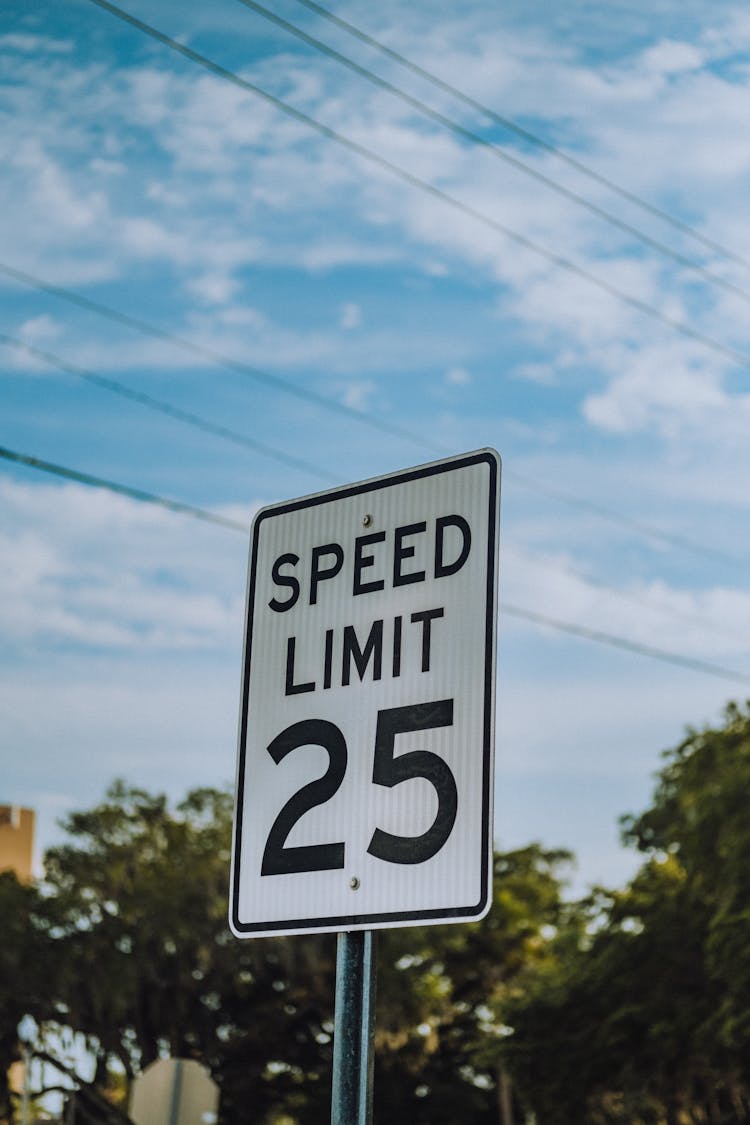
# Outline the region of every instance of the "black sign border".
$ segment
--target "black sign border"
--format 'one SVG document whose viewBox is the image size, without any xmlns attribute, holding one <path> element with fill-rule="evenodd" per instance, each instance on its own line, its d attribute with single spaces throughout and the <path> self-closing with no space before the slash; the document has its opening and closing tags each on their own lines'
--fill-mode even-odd
<svg viewBox="0 0 750 1125">
<path fill-rule="evenodd" d="M 488 908 L 491 896 L 491 839 L 490 810 L 492 802 L 491 783 L 494 748 L 493 743 L 494 677 L 495 672 L 496 584 L 501 458 L 495 450 L 486 449 L 265 507 L 259 512 L 253 522 L 250 555 L 238 754 L 233 842 L 233 878 L 231 890 L 230 915 L 233 932 L 239 937 L 269 936 L 307 932 L 330 932 L 379 927 L 471 920 L 482 916 Z M 479 902 L 470 906 L 363 914 L 359 913 L 314 918 L 271 920 L 264 922 L 241 922 L 239 916 L 242 823 L 244 811 L 245 763 L 256 573 L 260 526 L 265 519 L 326 503 L 476 465 L 488 463 L 490 472 L 487 560 L 482 789 L 482 882 Z"/>
</svg>

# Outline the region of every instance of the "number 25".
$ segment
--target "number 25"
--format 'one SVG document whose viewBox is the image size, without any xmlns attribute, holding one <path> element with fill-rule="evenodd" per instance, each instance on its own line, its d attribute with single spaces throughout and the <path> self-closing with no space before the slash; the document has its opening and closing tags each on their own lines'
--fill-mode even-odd
<svg viewBox="0 0 750 1125">
<path fill-rule="evenodd" d="M 376 827 L 367 850 L 375 858 L 392 863 L 417 864 L 432 858 L 445 844 L 452 830 L 457 814 L 457 790 L 454 776 L 444 760 L 430 751 L 414 750 L 395 757 L 396 734 L 453 726 L 453 699 L 380 710 L 377 717 L 372 780 L 374 784 L 391 788 L 410 778 L 425 778 L 433 785 L 438 798 L 438 809 L 433 824 L 421 835 L 409 837 L 395 835 Z M 345 866 L 345 842 L 284 846 L 292 828 L 305 813 L 331 799 L 342 784 L 347 766 L 348 752 L 345 737 L 336 725 L 325 720 L 308 719 L 293 724 L 280 733 L 268 746 L 268 752 L 277 764 L 295 749 L 308 745 L 320 745 L 328 752 L 329 764 L 324 775 L 304 786 L 289 799 L 279 813 L 268 835 L 262 860 L 261 875 L 269 875 L 340 869 Z"/>
</svg>

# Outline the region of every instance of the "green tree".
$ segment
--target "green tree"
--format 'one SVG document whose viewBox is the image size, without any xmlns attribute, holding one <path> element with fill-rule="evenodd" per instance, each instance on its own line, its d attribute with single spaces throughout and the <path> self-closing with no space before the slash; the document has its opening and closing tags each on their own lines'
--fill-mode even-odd
<svg viewBox="0 0 750 1125">
<path fill-rule="evenodd" d="M 743 1123 L 750 1121 L 750 827 L 747 798 L 750 787 L 750 716 L 734 705 L 729 707 L 722 728 L 691 731 L 681 745 L 666 754 L 651 807 L 640 816 L 623 818 L 623 838 L 644 852 L 644 864 L 622 892 L 596 891 L 585 905 L 588 919 L 581 941 L 558 959 L 558 969 L 518 1005 L 512 1016 L 514 1033 L 508 1044 L 509 1063 L 529 1103 L 547 1125 L 570 1122 L 675 1125 L 686 1122 Z"/>
<path fill-rule="evenodd" d="M 18 1026 L 23 1017 L 32 1017 L 40 1022 L 53 1018 L 55 1014 L 53 987 L 53 964 L 45 934 L 45 905 L 35 887 L 20 883 L 13 872 L 1 872 L 0 880 L 0 1122 L 10 1121 L 12 1109 L 7 1073 L 10 1065 L 21 1060 Z"/>
<path fill-rule="evenodd" d="M 508 1031 L 506 1013 L 513 999 L 525 994 L 532 981 L 548 972 L 554 943 L 573 923 L 563 899 L 563 875 L 572 858 L 566 851 L 547 851 L 538 845 L 495 856 L 493 905 L 487 917 L 478 923 L 386 931 L 381 936 L 380 1001 L 378 1011 L 375 1120 L 445 1125 L 459 1120 L 474 1125 L 511 1125 L 513 1099 L 501 1051 Z"/>
<path fill-rule="evenodd" d="M 640 817 L 623 819 L 624 836 L 657 862 L 677 864 L 683 875 L 686 912 L 690 911 L 702 945 L 703 975 L 708 1010 L 701 1022 L 695 1048 L 710 1061 L 718 1093 L 716 1113 L 725 1114 L 722 1120 L 750 1120 L 750 817 L 747 810 L 750 787 L 750 706 L 728 705 L 722 727 L 690 732 L 681 744 L 667 755 L 652 807 Z"/>
<path fill-rule="evenodd" d="M 272 1121 L 275 1114 L 304 1102 L 311 1123 L 322 1119 L 327 1058 L 333 1000 L 333 940 L 314 937 L 302 945 L 283 940 L 236 941 L 227 927 L 227 900 L 232 804 L 228 793 L 210 789 L 192 791 L 173 813 L 164 798 L 117 782 L 99 807 L 70 815 L 64 826 L 73 841 L 50 850 L 46 857 L 46 888 L 56 907 L 55 944 L 66 1025 L 85 1036 L 97 1058 L 100 1084 L 105 1085 L 109 1063 L 116 1059 L 130 1078 L 163 1054 L 195 1058 L 207 1065 L 222 1088 L 222 1118 L 226 1122 L 245 1120 L 249 1103 L 257 1121 Z"/>
<path fill-rule="evenodd" d="M 264 1125 L 290 1121 L 316 1125 L 329 1121 L 336 935 L 238 941 L 227 928 L 231 801 L 227 793 L 211 789 L 194 790 L 173 810 L 164 798 L 117 782 L 98 806 L 67 817 L 68 842 L 47 852 L 43 937 L 55 966 L 55 1019 L 86 1038 L 98 1065 L 93 1092 L 107 1090 L 114 1061 L 129 1079 L 162 1054 L 196 1058 L 207 1066 L 220 1085 L 222 1125 L 253 1119 Z M 512 1099 L 501 1058 L 507 1005 L 545 971 L 560 930 L 568 925 L 560 875 L 570 857 L 535 846 L 495 857 L 495 900 L 489 916 L 477 924 L 384 930 L 379 936 L 379 981 L 376 1030 L 376 1122 L 440 1125 L 462 1120 L 466 1125 L 509 1124 Z"/>
</svg>

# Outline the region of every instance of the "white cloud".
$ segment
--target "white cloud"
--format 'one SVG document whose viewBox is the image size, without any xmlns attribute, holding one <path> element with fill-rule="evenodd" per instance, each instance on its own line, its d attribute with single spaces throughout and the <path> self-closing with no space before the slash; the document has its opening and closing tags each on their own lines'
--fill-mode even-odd
<svg viewBox="0 0 750 1125">
<path fill-rule="evenodd" d="M 184 76 L 151 66 L 114 72 L 103 92 L 100 72 L 90 69 L 79 74 L 90 106 L 95 79 L 100 102 L 123 98 L 131 121 L 148 130 L 166 160 L 158 191 L 164 200 L 184 194 L 184 175 L 199 173 L 205 200 L 224 199 L 250 219 L 254 205 L 285 211 L 319 208 L 327 200 L 347 198 L 347 211 L 355 219 L 358 206 L 366 217 L 383 190 L 373 190 L 382 176 L 371 168 L 363 177 L 362 164 L 334 145 L 318 139 L 258 99 L 200 72 Z M 478 12 L 467 12 L 452 23 L 452 41 L 444 23 L 422 49 L 440 53 L 438 69 L 470 76 L 478 91 L 503 104 L 527 65 L 533 70 L 546 65 L 544 91 L 525 84 L 526 114 L 536 108 L 549 117 L 551 107 L 561 120 L 574 116 L 580 135 L 605 137 L 609 152 L 628 158 L 630 175 L 655 177 L 663 163 L 648 157 L 670 143 L 677 122 L 668 115 L 681 107 L 686 123 L 694 132 L 696 110 L 715 105 L 725 91 L 728 101 L 719 115 L 724 130 L 729 99 L 744 96 L 718 77 L 709 99 L 691 82 L 703 48 L 668 38 L 610 71 L 605 81 L 571 55 L 569 47 L 558 48 L 538 30 L 488 32 Z M 564 253 L 577 248 L 581 232 L 591 221 L 573 211 L 565 229 L 560 220 L 566 209 L 559 200 L 475 150 L 469 150 L 381 94 L 361 86 L 355 102 L 341 95 L 353 80 L 337 69 L 323 77 L 289 56 L 281 83 L 314 112 L 326 105 L 342 129 L 427 178 L 446 185 L 504 221 L 539 236 L 554 236 L 556 249 Z M 412 208 L 410 188 L 393 183 L 386 192 L 388 216 L 399 215 L 416 236 L 434 249 L 446 246 L 496 269 L 501 280 L 514 278 L 502 260 L 523 255 L 471 222 L 416 195 Z M 166 260 L 199 262 L 216 240 L 216 228 L 192 218 L 189 229 L 177 230 L 173 218 L 132 214 L 122 216 L 130 227 L 127 242 L 136 254 L 163 255 Z M 702 167 L 701 178 L 725 174 L 727 153 L 742 153 L 742 144 L 724 144 L 724 160 L 707 172 L 704 147 L 716 132 L 715 119 L 672 155 L 684 169 L 686 159 Z M 275 238 L 276 253 L 325 268 L 347 260 L 332 246 L 310 245 L 309 234 L 300 242 L 296 222 L 285 247 Z M 649 102 L 653 74 L 679 75 L 683 88 L 662 98 L 657 119 Z M 350 261 L 374 253 L 370 238 L 344 241 Z M 730 119 L 736 137 L 747 119 L 747 101 L 737 102 Z M 531 152 L 523 157 L 568 179 L 570 171 Z M 279 59 L 258 64 L 261 79 L 279 81 Z M 81 215 L 70 214 L 69 221 L 87 222 L 86 194 L 76 193 Z M 629 107 L 645 108 L 648 102 L 650 128 Z M 48 94 L 55 94 L 55 74 L 46 78 Z M 102 231 L 119 229 L 113 215 Z M 40 115 L 36 106 L 34 135 L 38 135 Z M 78 126 L 78 138 L 86 128 L 85 116 Z M 95 193 L 87 202 L 103 205 Z M 398 27 L 402 40 L 409 28 Z"/>
<path fill-rule="evenodd" d="M 171 209 L 183 208 L 189 203 L 189 199 L 185 192 L 180 190 L 175 186 L 168 186 L 159 181 L 153 181 L 148 184 L 145 191 L 146 198 L 153 200 Z"/>
<path fill-rule="evenodd" d="M 728 392 L 722 369 L 693 347 L 671 344 L 653 345 L 643 344 L 638 350 L 621 353 L 620 371 L 611 377 L 604 390 L 585 396 L 582 406 L 584 416 L 592 425 L 613 433 L 627 434 L 653 430 L 669 441 L 689 439 L 701 445 L 729 441 L 735 446 L 750 421 L 750 394 Z"/>
<path fill-rule="evenodd" d="M 603 582 L 583 572 L 573 560 L 559 552 L 522 550 L 515 545 L 504 549 L 504 596 L 508 602 L 560 621 L 615 635 L 630 641 L 689 657 L 733 664 L 740 673 L 750 661 L 750 591 L 736 587 L 682 588 L 670 586 L 666 581 L 632 578 L 619 582 L 610 580 Z"/>
<path fill-rule="evenodd" d="M 133 651 L 146 650 L 216 649 L 241 630 L 244 571 L 242 537 L 229 532 L 196 530 L 194 522 L 127 499 L 75 485 L 28 486 L 6 480 L 0 481 L 0 502 L 3 512 L 0 552 L 4 596 L 0 610 L 3 634 L 10 645 L 47 643 Z M 225 535 L 231 552 L 212 557 L 209 552 L 218 535 Z M 233 576 L 226 565 L 231 557 L 236 561 Z"/>
<path fill-rule="evenodd" d="M 403 249 L 399 250 L 394 246 L 378 244 L 374 245 L 368 244 L 367 240 L 353 237 L 348 240 L 342 240 L 338 234 L 313 237 L 306 245 L 298 248 L 297 262 L 301 267 L 314 272 L 331 270 L 352 265 L 374 266 L 391 264 L 403 260 Z M 278 258 L 281 259 L 285 256 L 279 252 Z"/>
<path fill-rule="evenodd" d="M 123 217 L 117 226 L 118 240 L 128 256 L 138 259 L 157 259 L 163 262 L 185 265 L 191 256 L 190 244 L 186 238 L 153 219 L 144 217 Z"/>
<path fill-rule="evenodd" d="M 238 291 L 238 283 L 233 279 L 225 274 L 213 272 L 191 277 L 187 284 L 186 288 L 191 292 L 203 303 L 211 305 L 225 306 Z"/>
<path fill-rule="evenodd" d="M 531 839 L 574 849 L 578 864 L 573 880 L 575 893 L 582 893 L 594 881 L 607 886 L 622 885 L 634 872 L 640 857 L 619 845 L 617 821 L 622 814 L 640 812 L 649 806 L 656 772 L 663 764 L 662 751 L 681 742 L 688 723 L 695 727 L 718 722 L 732 688 L 730 684 L 598 646 L 566 642 L 547 630 L 508 620 L 502 625 L 501 652 L 522 649 L 543 638 L 548 659 L 536 677 L 501 659 L 498 689 L 498 731 L 496 777 L 496 833 L 502 848 L 521 847 Z"/>
<path fill-rule="evenodd" d="M 589 422 L 604 429 L 622 433 L 635 432 L 657 425 L 673 427 L 678 421 L 695 423 L 706 410 L 715 410 L 726 406 L 726 397 L 720 388 L 715 373 L 704 371 L 700 372 L 673 366 L 663 368 L 658 348 L 649 354 L 642 349 L 631 360 L 631 369 L 612 379 L 604 392 L 590 395 L 583 402 L 583 413 Z"/>
<path fill-rule="evenodd" d="M 0 37 L 0 51 L 4 50 L 21 52 L 31 55 L 37 55 L 44 52 L 55 54 L 69 54 L 73 48 L 73 41 L 57 39 L 46 36 L 21 33 L 8 33 Z"/>
<path fill-rule="evenodd" d="M 217 313 L 212 314 L 211 319 L 231 328 L 238 328 L 244 330 L 249 329 L 257 333 L 272 327 L 267 317 L 257 309 L 247 305 L 227 305 Z M 202 317 L 194 317 L 193 326 L 207 332 L 211 324 Z"/>
<path fill-rule="evenodd" d="M 4 773 L 4 795 L 37 809 L 37 833 L 41 849 L 61 837 L 57 818 L 101 801 L 106 788 L 117 776 L 179 800 L 189 788 L 204 785 L 222 786 L 233 781 L 239 696 L 241 648 L 239 642 L 202 663 L 190 656 L 161 659 L 154 651 L 135 653 L 132 659 L 102 651 L 96 662 L 79 660 L 67 653 L 62 659 L 51 649 L 37 655 L 34 664 L 4 670 L 0 690 L 4 745 L 11 750 L 12 768 Z"/>
<path fill-rule="evenodd" d="M 376 389 L 376 383 L 366 380 L 350 380 L 343 387 L 342 400 L 346 406 L 358 410 L 367 410 L 370 405 L 370 401 Z"/>
<path fill-rule="evenodd" d="M 27 320 L 22 323 L 19 330 L 20 337 L 29 344 L 42 345 L 58 339 L 63 333 L 64 329 L 58 320 L 45 313 Z"/>
<path fill-rule="evenodd" d="M 121 36 L 90 45 L 82 22 L 64 49 L 5 36 L 3 130 L 9 153 L 0 190 L 0 235 L 6 260 L 139 315 L 359 409 L 373 408 L 454 449 L 495 443 L 505 455 L 501 596 L 540 612 L 731 666 L 747 665 L 750 620 L 744 570 L 715 566 L 515 487 L 513 469 L 741 558 L 746 551 L 749 465 L 745 387 L 725 362 L 498 233 L 312 133 L 266 104 L 143 43 L 133 44 L 130 66 Z M 2 699 L 4 740 L 18 750 L 8 782 L 67 808 L 97 799 L 115 772 L 181 793 L 190 783 L 223 781 L 233 770 L 246 557 L 244 537 L 77 486 L 28 485 L 0 479 L 0 627 L 6 640 Z M 518 5 L 503 14 L 488 0 L 463 6 L 386 5 L 367 9 L 368 26 L 403 51 L 615 179 L 750 256 L 746 210 L 749 18 L 741 6 L 703 8 L 691 25 L 661 5 L 619 11 Z M 616 861 L 614 818 L 644 795 L 660 749 L 679 740 L 683 723 L 710 719 L 735 686 L 507 619 L 501 647 L 499 804 L 520 845 L 532 835 L 575 847 L 604 880 Z M 464 202 L 644 301 L 738 347 L 749 348 L 746 311 L 505 164 L 445 133 L 331 65 L 269 39 L 246 74 Z M 136 387 L 152 388 L 218 420 L 251 422 L 261 436 L 351 480 L 409 463 L 413 446 L 342 423 L 253 384 L 246 399 L 230 373 L 195 371 L 200 360 L 3 281 L 8 318 L 28 339 L 102 374 L 126 371 Z M 68 414 L 61 389 L 31 403 L 35 381 L 16 379 L 7 424 L 61 463 L 96 465 L 113 478 L 142 456 L 135 479 L 179 482 L 194 497 L 279 495 L 286 485 L 261 465 L 213 456 L 170 432 L 157 454 L 149 417 L 141 428 L 81 394 Z M 704 254 L 700 248 L 499 127 L 488 133 L 509 151 L 685 252 Z M 395 70 L 394 78 L 479 131 L 489 124 L 478 115 Z M 178 16 L 189 37 L 247 15 L 221 6 Z M 741 267 L 709 262 L 746 287 Z M 309 486 L 294 476 L 290 496 Z"/>
<path fill-rule="evenodd" d="M 32 193 L 31 203 L 45 216 L 46 224 L 53 228 L 58 239 L 64 232 L 70 236 L 104 221 L 107 212 L 106 199 L 101 191 L 81 191 L 65 168 L 45 150 L 39 142 L 31 136 L 21 143 L 11 159 L 11 165 L 22 174 Z"/>
<path fill-rule="evenodd" d="M 468 386 L 471 382 L 471 374 L 463 367 L 451 367 L 445 374 L 445 381 L 448 385 L 455 386 Z"/>
<path fill-rule="evenodd" d="M 537 363 L 524 363 L 515 367 L 513 372 L 516 377 L 544 386 L 554 386 L 558 381 L 558 373 L 553 363 Z"/>
<path fill-rule="evenodd" d="M 358 328 L 362 325 L 363 319 L 361 306 L 354 302 L 347 302 L 342 306 L 340 314 L 339 323 L 343 329 L 348 330 Z"/>
<path fill-rule="evenodd" d="M 69 140 L 64 127 L 61 73 L 44 76 L 48 101 L 58 103 L 47 120 L 37 100 L 19 120 L 19 134 L 34 120 L 36 162 L 50 166 L 50 191 L 60 197 L 48 210 L 64 220 L 55 236 L 74 253 L 77 232 L 87 271 L 127 272 L 130 259 L 178 266 L 186 293 L 222 313 L 241 307 L 243 265 L 292 264 L 317 271 L 355 263 L 376 266 L 412 259 L 440 260 L 440 272 L 478 271 L 500 294 L 498 316 L 512 315 L 536 341 L 556 348 L 555 370 L 587 367 L 606 384 L 583 393 L 582 415 L 594 427 L 616 435 L 655 430 L 669 439 L 708 405 L 712 425 L 722 426 L 721 384 L 706 371 L 666 374 L 646 352 L 654 335 L 669 333 L 590 285 L 509 243 L 475 222 L 373 170 L 279 116 L 263 103 L 210 77 L 170 73 L 152 66 L 114 72 L 103 85 L 100 70 L 83 68 L 77 77 L 84 109 Z M 629 154 L 629 172 L 666 191 L 658 152 L 709 106 L 722 106 L 721 125 L 738 137 L 747 117 L 746 93 L 722 75 L 692 72 L 704 47 L 666 39 L 597 75 L 566 47 L 560 50 L 540 32 L 470 38 L 483 21 L 468 12 L 449 36 L 442 26 L 432 46 L 448 69 L 466 68 L 461 42 L 479 50 L 471 78 L 499 99 L 510 93 L 519 57 L 537 67 L 549 61 L 553 88 L 568 86 L 566 96 L 547 102 L 561 122 L 573 114 L 583 145 L 596 134 L 603 159 Z M 316 112 L 324 102 L 342 128 L 452 190 L 459 197 L 600 274 L 606 280 L 680 318 L 692 315 L 677 296 L 665 302 L 661 285 L 672 280 L 662 267 L 622 252 L 619 236 L 600 232 L 584 214 L 496 162 L 421 124 L 401 107 L 365 90 L 357 101 L 331 97 L 331 78 L 310 80 L 298 64 L 284 80 Z M 133 119 L 107 131 L 122 150 L 135 144 L 129 132 L 134 119 L 161 153 L 161 163 L 151 165 L 145 200 L 122 200 L 113 189 L 111 170 L 95 165 L 95 186 L 80 196 L 65 161 L 94 146 L 94 107 L 114 106 L 123 87 L 131 93 Z M 342 339 L 267 321 L 252 324 L 254 363 L 325 364 L 334 372 L 348 365 Z M 184 364 L 185 357 L 133 340 L 109 361 Z M 244 351 L 248 342 L 227 332 L 232 320 L 218 316 L 204 328 L 206 342 Z M 646 129 L 642 115 L 655 72 L 670 78 Z M 701 160 L 717 129 L 707 118 L 690 148 L 690 160 Z M 543 386 L 552 368 L 545 361 L 523 368 L 522 376 Z M 549 158 L 531 152 L 523 156 L 551 173 L 577 179 Z M 729 333 L 740 323 L 727 302 L 715 309 Z M 701 171 L 702 191 L 724 173 L 719 168 Z M 317 224 L 334 206 L 338 219 L 335 231 Z M 612 343 L 626 332 L 634 343 L 631 356 Z M 188 186 L 194 174 L 200 177 L 202 207 Z M 228 208 L 226 222 L 212 207 L 219 199 Z M 395 340 L 369 354 L 391 356 Z M 277 228 L 264 222 L 272 212 L 284 218 Z M 342 327 L 358 316 L 342 306 Z M 678 180 L 688 157 L 668 152 L 677 159 Z M 90 257 L 93 245 L 103 260 L 95 266 Z M 345 91 L 348 79 L 339 74 L 336 89 Z M 540 94 L 525 90 L 532 109 Z M 720 142 L 735 155 L 744 147 Z M 360 225 L 361 217 L 376 224 L 374 231 Z M 700 301 L 697 320 L 712 303 Z M 259 232 L 237 239 L 236 230 Z M 86 345 L 93 364 L 100 354 Z M 23 196 L 21 180 L 13 194 Z"/>
<path fill-rule="evenodd" d="M 94 157 L 89 163 L 90 170 L 97 175 L 102 175 L 108 177 L 119 177 L 127 174 L 127 165 L 121 161 L 98 157 Z"/>
<path fill-rule="evenodd" d="M 705 61 L 704 54 L 698 47 L 693 44 L 672 40 L 663 40 L 646 49 L 641 56 L 640 63 L 644 69 L 662 76 L 670 76 L 688 71 L 694 71 L 702 67 Z"/>
</svg>

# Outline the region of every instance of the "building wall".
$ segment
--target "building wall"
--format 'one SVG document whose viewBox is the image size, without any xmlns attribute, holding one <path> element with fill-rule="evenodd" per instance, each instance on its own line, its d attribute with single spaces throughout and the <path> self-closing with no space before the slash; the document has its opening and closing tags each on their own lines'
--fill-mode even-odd
<svg viewBox="0 0 750 1125">
<path fill-rule="evenodd" d="M 8 805 L 0 805 L 0 871 L 13 870 L 21 881 L 29 882 L 32 878 L 35 814 L 31 809 Z"/>
<path fill-rule="evenodd" d="M 30 882 L 32 878 L 35 814 L 31 809 L 8 805 L 0 805 L 0 872 L 9 870 L 14 871 L 19 879 L 24 882 Z M 10 1068 L 7 1079 L 10 1090 L 20 1095 L 24 1087 L 26 1070 L 23 1062 L 16 1062 Z"/>
</svg>

